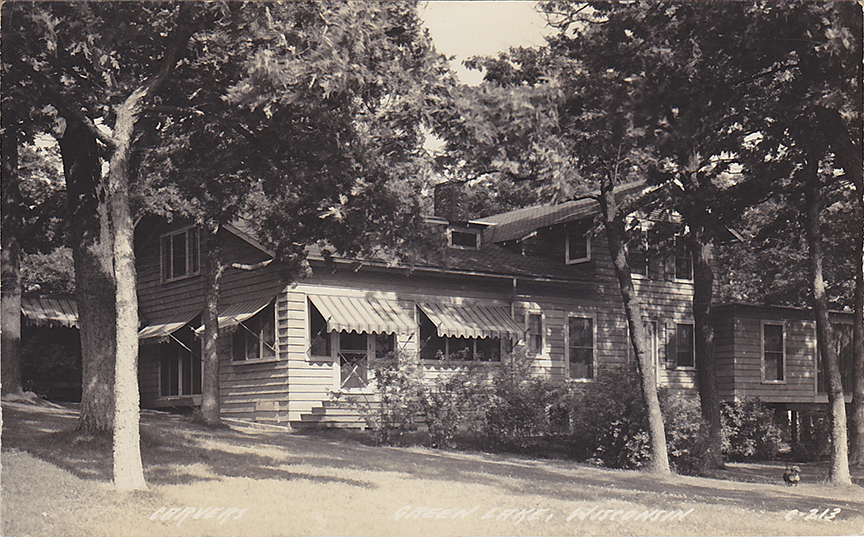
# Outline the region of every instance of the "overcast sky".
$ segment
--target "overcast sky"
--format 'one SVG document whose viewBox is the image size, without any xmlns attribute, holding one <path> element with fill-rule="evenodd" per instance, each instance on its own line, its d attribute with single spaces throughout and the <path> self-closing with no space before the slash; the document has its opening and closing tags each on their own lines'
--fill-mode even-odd
<svg viewBox="0 0 864 537">
<path fill-rule="evenodd" d="M 421 5 L 420 14 L 429 30 L 438 51 L 448 56 L 456 56 L 451 65 L 465 84 L 477 84 L 483 79 L 480 72 L 467 70 L 460 64 L 464 59 L 476 55 L 493 55 L 512 46 L 538 46 L 544 44 L 543 35 L 549 31 L 545 29 L 545 20 L 534 8 L 535 3 L 531 1 L 432 0 Z"/>
</svg>

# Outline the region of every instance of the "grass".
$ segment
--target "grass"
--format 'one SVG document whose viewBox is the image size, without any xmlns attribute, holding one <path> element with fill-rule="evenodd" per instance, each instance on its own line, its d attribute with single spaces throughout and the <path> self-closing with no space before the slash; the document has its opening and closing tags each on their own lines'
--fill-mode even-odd
<svg viewBox="0 0 864 537">
<path fill-rule="evenodd" d="M 676 476 L 659 479 L 640 472 L 608 470 L 566 462 L 477 453 L 441 451 L 418 447 L 405 448 L 371 447 L 351 438 L 325 434 L 303 435 L 275 429 L 243 427 L 209 430 L 185 417 L 152 412 L 142 414 L 142 453 L 149 490 L 119 495 L 110 487 L 110 443 L 107 439 L 75 433 L 75 409 L 53 406 L 3 403 L 1 535 L 99 536 L 184 535 L 847 535 L 864 533 L 864 490 L 859 486 L 839 488 L 820 482 L 826 471 L 824 465 L 804 465 L 804 482 L 798 488 L 781 485 L 782 464 L 731 464 L 722 480 Z M 816 520 L 805 519 L 814 510 Z"/>
</svg>

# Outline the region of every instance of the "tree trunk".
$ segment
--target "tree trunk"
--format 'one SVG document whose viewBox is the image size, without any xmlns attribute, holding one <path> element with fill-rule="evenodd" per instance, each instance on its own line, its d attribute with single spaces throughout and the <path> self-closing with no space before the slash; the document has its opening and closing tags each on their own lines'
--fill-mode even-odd
<svg viewBox="0 0 864 537">
<path fill-rule="evenodd" d="M 600 199 L 609 250 L 615 269 L 630 332 L 632 345 L 636 355 L 641 386 L 648 417 L 649 439 L 651 450 L 651 459 L 649 471 L 656 474 L 671 474 L 669 465 L 664 423 L 657 392 L 655 367 L 650 355 L 646 332 L 642 319 L 641 306 L 636 295 L 626 254 L 626 244 L 623 218 L 619 216 L 612 185 L 604 185 Z"/>
<path fill-rule="evenodd" d="M 8 96 L 3 100 L 2 111 L 2 183 L 2 248 L 0 252 L 0 297 L 2 321 L 0 328 L 0 370 L 2 374 L 0 381 L 0 390 L 3 396 L 23 394 L 20 353 L 21 321 L 21 298 L 22 286 L 20 272 L 20 249 L 18 240 L 22 226 L 22 203 L 19 183 L 18 164 L 18 140 L 19 126 L 17 116 L 14 112 L 15 104 Z"/>
<path fill-rule="evenodd" d="M 693 304 L 695 328 L 695 362 L 702 420 L 707 433 L 707 463 L 714 468 L 723 469 L 724 465 L 722 453 L 722 433 L 720 400 L 717 382 L 714 349 L 714 331 L 711 316 L 713 296 L 713 243 L 709 240 L 694 238 L 691 243 L 694 266 L 694 295 Z"/>
<path fill-rule="evenodd" d="M 202 346 L 202 405 L 200 413 L 200 418 L 206 425 L 215 426 L 221 425 L 219 393 L 219 365 L 218 342 L 219 337 L 218 310 L 221 278 L 224 268 L 221 258 L 221 245 L 217 234 L 218 230 L 207 232 L 206 248 L 207 252 L 204 259 L 205 281 L 205 308 L 203 316 L 204 332 Z"/>
<path fill-rule="evenodd" d="M 69 211 L 69 230 L 75 270 L 76 294 L 82 355 L 82 394 L 78 429 L 96 433 L 107 433 L 113 429 L 114 415 L 115 307 L 115 282 L 113 268 L 113 240 L 107 202 L 106 186 L 103 181 L 96 140 L 79 119 L 68 117 L 65 130 L 58 138 L 63 164 Z"/>
<path fill-rule="evenodd" d="M 116 107 L 115 141 L 116 145 L 111 159 L 109 173 L 111 214 L 114 227 L 114 268 L 117 285 L 116 292 L 116 327 L 117 339 L 115 381 L 115 412 L 113 476 L 115 487 L 120 490 L 138 490 L 146 488 L 140 451 L 139 408 L 140 402 L 137 371 L 138 353 L 138 313 L 134 251 L 134 231 L 129 202 L 129 162 L 133 132 L 140 101 L 147 92 L 138 89 L 121 105 Z"/>
<path fill-rule="evenodd" d="M 858 209 L 858 220 L 855 257 L 856 269 L 854 300 L 853 331 L 853 396 L 851 408 L 851 423 L 852 427 L 850 443 L 850 464 L 857 466 L 864 466 L 864 187 L 860 181 L 856 182 Z"/>
<path fill-rule="evenodd" d="M 832 449 L 829 479 L 834 484 L 851 484 L 848 455 L 846 410 L 837 350 L 834 344 L 835 340 L 829 316 L 829 308 L 823 276 L 823 251 L 821 238 L 820 209 L 818 162 L 809 162 L 802 171 L 805 175 L 806 227 L 809 253 L 808 258 L 811 279 L 813 308 L 816 320 L 817 336 L 817 347 L 825 366 L 829 381 L 828 397 L 830 410 Z"/>
</svg>

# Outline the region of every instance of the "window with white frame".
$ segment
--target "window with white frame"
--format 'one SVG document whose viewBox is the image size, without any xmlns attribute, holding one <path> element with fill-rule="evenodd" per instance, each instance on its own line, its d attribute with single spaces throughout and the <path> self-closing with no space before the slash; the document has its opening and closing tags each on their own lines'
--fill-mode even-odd
<svg viewBox="0 0 864 537">
<path fill-rule="evenodd" d="M 309 355 L 319 357 L 331 357 L 332 342 L 331 341 L 331 335 L 327 329 L 327 321 L 311 301 L 307 300 L 308 314 L 309 324 L 308 322 L 309 334 Z"/>
<path fill-rule="evenodd" d="M 201 350 L 200 339 L 195 337 L 191 329 L 187 326 L 174 333 L 168 342 L 159 344 L 160 370 L 160 396 L 165 397 L 191 395 L 200 395 L 202 383 Z"/>
<path fill-rule="evenodd" d="M 538 312 L 528 312 L 526 315 L 526 336 L 527 352 L 537 354 L 542 353 L 544 346 L 543 314 Z"/>
<path fill-rule="evenodd" d="M 781 382 L 785 380 L 785 360 L 784 325 L 781 323 L 762 323 L 762 360 L 763 380 L 767 382 Z"/>
<path fill-rule="evenodd" d="M 673 364 L 674 368 L 691 368 L 696 367 L 696 347 L 695 332 L 691 323 L 679 323 L 675 325 L 675 332 L 674 336 L 675 340 L 675 360 Z"/>
<path fill-rule="evenodd" d="M 565 254 L 567 264 L 572 264 L 590 261 L 591 257 L 591 245 L 590 226 L 587 224 L 574 224 L 567 227 L 566 233 Z"/>
<path fill-rule="evenodd" d="M 632 275 L 649 276 L 649 244 L 648 231 L 641 227 L 637 227 L 632 230 L 627 244 L 628 262 Z"/>
<path fill-rule="evenodd" d="M 675 278 L 682 280 L 693 280 L 693 259 L 689 248 L 683 236 L 676 235 L 674 239 L 675 255 L 674 265 L 675 271 Z"/>
<path fill-rule="evenodd" d="M 421 359 L 428 360 L 474 360 L 496 362 L 500 362 L 502 354 L 509 352 L 511 343 L 510 339 L 494 338 L 445 337 L 438 335 L 437 328 L 433 322 L 420 310 L 420 340 L 421 345 L 420 352 Z"/>
<path fill-rule="evenodd" d="M 232 336 L 232 359 L 236 362 L 276 357 L 275 338 L 275 315 L 273 302 L 255 315 L 239 324 Z"/>
<path fill-rule="evenodd" d="M 475 250 L 480 248 L 480 232 L 476 230 L 469 230 L 449 228 L 447 232 L 448 240 L 448 246 L 461 249 L 470 249 Z"/>
<path fill-rule="evenodd" d="M 200 242 L 199 231 L 197 227 L 190 227 L 161 236 L 160 243 L 161 269 L 162 281 L 168 281 L 200 273 Z"/>
<path fill-rule="evenodd" d="M 568 320 L 567 333 L 568 379 L 593 379 L 595 374 L 594 367 L 594 320 L 590 317 L 569 316 Z"/>
</svg>

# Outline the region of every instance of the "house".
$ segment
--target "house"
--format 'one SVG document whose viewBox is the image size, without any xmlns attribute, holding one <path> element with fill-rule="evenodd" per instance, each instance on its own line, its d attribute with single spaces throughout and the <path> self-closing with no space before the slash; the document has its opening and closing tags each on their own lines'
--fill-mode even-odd
<svg viewBox="0 0 864 537">
<path fill-rule="evenodd" d="M 333 400 L 333 393 L 372 394 L 370 362 L 396 351 L 418 357 L 426 379 L 435 379 L 453 369 L 453 359 L 472 356 L 492 370 L 518 345 L 531 360 L 532 372 L 563 383 L 589 383 L 601 368 L 623 365 L 633 360 L 619 289 L 604 236 L 595 232 L 592 223 L 600 208 L 593 199 L 522 209 L 474 220 L 461 213 L 459 186 L 449 182 L 436 188 L 436 215 L 428 219 L 445 243 L 441 257 L 411 267 L 393 266 L 383 262 L 326 256 L 315 250 L 308 255 L 312 274 L 293 283 L 283 281 L 273 263 L 253 271 L 228 269 L 223 276 L 220 309 L 220 397 L 223 416 L 293 426 L 357 426 L 361 417 Z M 192 224 L 149 218 L 135 228 L 139 306 L 141 317 L 139 369 L 142 405 L 155 408 L 186 407 L 200 404 L 201 382 L 200 343 L 196 335 L 204 305 L 204 283 L 201 273 L 201 235 Z M 728 399 L 757 396 L 776 404 L 819 404 L 824 398 L 818 391 L 813 332 L 800 311 L 793 320 L 789 310 L 731 305 L 718 316 L 718 367 L 723 396 Z M 641 300 L 659 384 L 679 393 L 696 394 L 692 270 L 692 261 L 677 249 L 663 252 L 635 246 L 632 250 L 636 291 Z M 251 265 L 270 259 L 272 254 L 240 223 L 221 229 L 225 262 Z M 622 197 L 640 192 L 640 185 L 626 185 L 619 193 Z"/>
<path fill-rule="evenodd" d="M 78 328 L 77 304 L 73 296 L 66 295 L 26 295 L 21 297 L 21 343 L 20 347 L 22 383 L 24 389 L 53 400 L 66 401 L 80 401 L 81 393 L 81 346 Z"/>
</svg>

